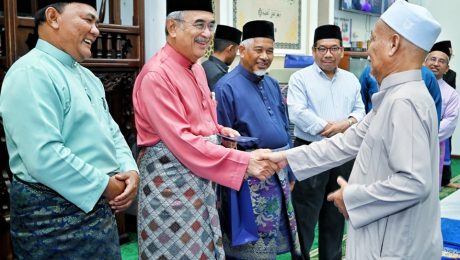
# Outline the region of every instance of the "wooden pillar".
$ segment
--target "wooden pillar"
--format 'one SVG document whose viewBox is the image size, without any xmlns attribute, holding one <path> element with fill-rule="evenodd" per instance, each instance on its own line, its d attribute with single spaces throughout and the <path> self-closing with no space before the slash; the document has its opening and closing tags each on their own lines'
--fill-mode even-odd
<svg viewBox="0 0 460 260">
<path fill-rule="evenodd" d="M 109 23 L 112 24 L 116 24 L 120 25 L 121 23 L 121 7 L 120 0 L 110 0 L 109 4 L 110 8 L 109 15 Z"/>
<path fill-rule="evenodd" d="M 17 51 L 16 36 L 15 31 L 17 27 L 17 22 L 16 18 L 17 12 L 17 1 L 4 1 L 5 9 L 4 13 L 5 25 L 5 35 L 6 41 L 5 39 L 6 61 L 6 67 L 10 67 L 17 58 L 16 55 Z"/>
</svg>

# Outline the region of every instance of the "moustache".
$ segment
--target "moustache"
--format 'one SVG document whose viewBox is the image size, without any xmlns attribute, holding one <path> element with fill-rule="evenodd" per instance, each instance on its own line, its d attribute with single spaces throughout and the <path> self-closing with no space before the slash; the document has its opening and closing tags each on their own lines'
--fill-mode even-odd
<svg viewBox="0 0 460 260">
<path fill-rule="evenodd" d="M 207 43 L 209 42 L 209 38 L 205 37 L 200 37 L 202 36 L 195 38 L 195 42 L 200 43 Z"/>
</svg>

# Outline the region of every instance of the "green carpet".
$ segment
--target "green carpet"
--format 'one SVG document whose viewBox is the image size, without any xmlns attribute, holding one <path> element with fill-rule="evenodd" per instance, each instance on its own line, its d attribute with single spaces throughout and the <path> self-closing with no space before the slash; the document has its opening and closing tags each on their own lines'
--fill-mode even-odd
<svg viewBox="0 0 460 260">
<path fill-rule="evenodd" d="M 122 260 L 134 260 L 138 259 L 138 255 L 137 240 L 136 234 L 130 234 L 129 242 L 122 245 L 121 246 Z M 460 159 L 453 159 L 452 162 L 452 182 L 460 183 Z M 314 260 L 318 259 L 317 242 L 317 236 L 315 234 L 315 240 L 313 244 L 312 249 L 310 253 L 311 259 Z M 453 188 L 446 187 L 441 190 L 440 195 L 440 199 L 442 199 L 454 192 L 457 189 Z M 287 254 L 281 255 L 276 258 L 278 260 L 291 260 L 291 256 L 288 252 Z M 346 235 L 344 239 L 343 248 L 345 245 Z M 317 234 L 317 230 L 316 228 L 315 233 Z M 345 250 L 342 251 L 345 252 Z"/>
</svg>

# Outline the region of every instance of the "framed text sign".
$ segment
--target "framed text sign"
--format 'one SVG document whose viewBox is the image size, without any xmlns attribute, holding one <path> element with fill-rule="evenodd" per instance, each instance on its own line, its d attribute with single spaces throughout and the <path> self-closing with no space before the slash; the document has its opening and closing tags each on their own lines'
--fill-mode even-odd
<svg viewBox="0 0 460 260">
<path fill-rule="evenodd" d="M 305 0 L 237 0 L 233 0 L 232 8 L 233 12 L 231 16 L 233 21 L 233 26 L 239 29 L 241 29 L 246 22 L 254 20 L 267 20 L 274 23 L 275 31 L 275 53 L 305 53 L 305 35 L 306 15 L 305 17 L 306 9 Z"/>
<path fill-rule="evenodd" d="M 351 46 L 351 42 L 352 30 L 351 32 L 352 26 L 352 22 L 351 18 L 340 18 L 334 17 L 334 24 L 340 27 L 342 35 L 342 40 L 344 48 L 345 47 L 349 47 Z"/>
</svg>

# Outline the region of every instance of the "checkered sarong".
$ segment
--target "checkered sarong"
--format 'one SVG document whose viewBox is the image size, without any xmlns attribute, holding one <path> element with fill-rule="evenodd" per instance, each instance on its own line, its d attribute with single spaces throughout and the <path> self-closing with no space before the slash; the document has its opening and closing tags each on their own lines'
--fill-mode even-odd
<svg viewBox="0 0 460 260">
<path fill-rule="evenodd" d="M 218 215 L 216 209 L 216 196 L 210 181 L 197 176 L 191 172 L 182 164 L 176 158 L 163 143 L 160 142 L 154 146 L 145 148 L 141 153 L 139 160 L 140 179 L 140 185 L 138 197 L 138 229 L 139 255 L 140 259 L 224 259 L 223 247 Z"/>
</svg>

